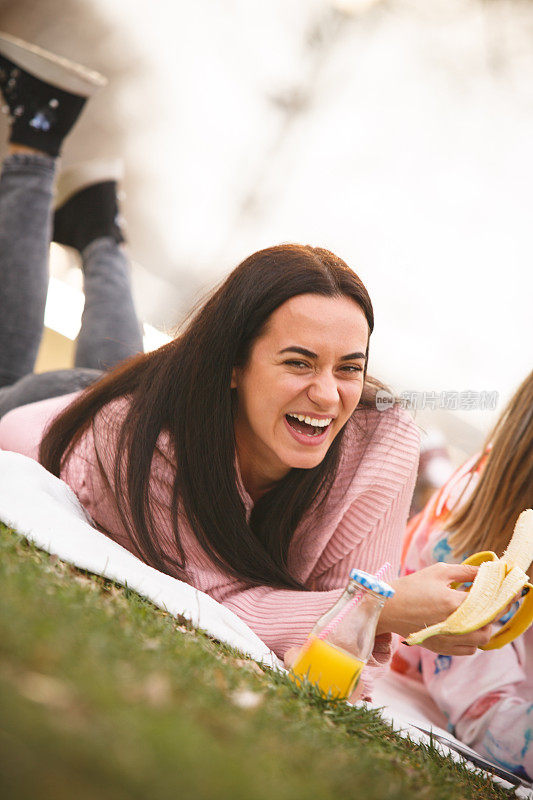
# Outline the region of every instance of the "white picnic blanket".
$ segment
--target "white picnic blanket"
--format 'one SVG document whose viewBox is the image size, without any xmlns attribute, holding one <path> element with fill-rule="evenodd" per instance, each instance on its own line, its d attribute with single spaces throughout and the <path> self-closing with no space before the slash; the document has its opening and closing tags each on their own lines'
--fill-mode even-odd
<svg viewBox="0 0 533 800">
<path fill-rule="evenodd" d="M 284 669 L 279 659 L 239 617 L 204 593 L 143 563 L 135 556 L 94 528 L 87 514 L 70 488 L 30 458 L 10 451 L 0 451 L 0 520 L 46 552 L 57 555 L 63 561 L 128 586 L 174 616 L 181 615 L 220 641 L 235 647 L 259 662 L 273 668 Z M 382 710 L 382 714 L 398 732 L 417 741 L 429 742 L 429 737 L 415 726 L 447 736 L 453 744 L 458 741 L 445 731 L 446 720 L 420 684 L 390 672 L 374 682 L 374 701 L 371 705 Z M 434 743 L 441 751 L 460 758 L 445 745 Z M 516 792 L 522 797 L 533 797 L 528 790 L 520 789 Z"/>
<path fill-rule="evenodd" d="M 152 568 L 92 526 L 89 517 L 68 485 L 48 472 L 34 460 L 14 452 L 0 451 L 0 521 L 23 535 L 41 549 L 60 558 L 64 561 L 127 586 L 173 615 L 181 615 L 190 620 L 194 626 L 203 629 L 217 639 L 239 649 L 261 663 L 274 667 L 282 667 L 281 662 L 246 624 L 232 612 L 206 594 L 185 583 Z"/>
</svg>

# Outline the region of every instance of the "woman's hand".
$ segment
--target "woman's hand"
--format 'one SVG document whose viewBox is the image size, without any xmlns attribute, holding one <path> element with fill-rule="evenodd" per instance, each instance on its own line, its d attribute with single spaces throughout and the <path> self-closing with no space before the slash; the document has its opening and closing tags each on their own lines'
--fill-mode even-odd
<svg viewBox="0 0 533 800">
<path fill-rule="evenodd" d="M 464 592 L 449 588 L 451 583 L 473 582 L 479 568 L 468 565 L 437 563 L 391 582 L 395 592 L 395 596 L 386 601 L 378 623 L 377 633 L 396 632 L 404 638 L 413 632 L 442 621 L 458 608 L 465 598 Z M 471 655 L 481 646 L 488 642 L 492 634 L 492 625 L 488 625 L 469 634 L 455 635 L 440 635 L 429 638 L 421 645 L 434 652 L 446 655 Z"/>
<path fill-rule="evenodd" d="M 296 646 L 290 648 L 285 652 L 284 657 L 284 664 L 286 669 L 290 669 L 295 662 L 297 658 L 301 648 Z"/>
</svg>

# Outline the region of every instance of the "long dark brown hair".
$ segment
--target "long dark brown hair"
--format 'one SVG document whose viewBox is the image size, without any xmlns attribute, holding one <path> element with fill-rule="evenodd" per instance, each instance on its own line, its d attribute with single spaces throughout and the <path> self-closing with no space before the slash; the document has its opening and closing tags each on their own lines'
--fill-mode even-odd
<svg viewBox="0 0 533 800">
<path fill-rule="evenodd" d="M 516 520 L 522 511 L 533 506 L 533 372 L 531 372 L 516 391 L 488 437 L 486 444 L 475 467 L 474 473 L 481 460 L 486 460 L 478 482 L 467 501 L 463 504 L 460 497 L 456 505 L 457 510 L 451 514 L 444 529 L 452 532 L 449 541 L 456 556 L 483 550 L 492 550 L 500 556 L 511 538 Z"/>
<path fill-rule="evenodd" d="M 178 501 L 203 549 L 221 569 L 249 584 L 302 589 L 302 584 L 290 573 L 288 565 L 289 546 L 298 523 L 315 502 L 319 508 L 334 479 L 340 459 L 344 430 L 338 434 L 321 463 L 313 469 L 291 469 L 285 478 L 256 502 L 248 523 L 236 480 L 231 380 L 232 367 L 246 365 L 254 341 L 260 336 L 272 312 L 295 295 L 312 293 L 330 297 L 345 296 L 355 301 L 364 313 L 371 334 L 374 324 L 372 303 L 360 278 L 339 258 L 325 249 L 289 244 L 261 250 L 242 262 L 192 317 L 184 331 L 173 341 L 153 352 L 129 359 L 83 392 L 52 424 L 41 443 L 40 462 L 58 476 L 71 450 L 95 420 L 95 415 L 115 398 L 128 398 L 127 410 L 120 426 L 112 479 L 105 475 L 135 552 L 152 567 L 186 578 L 187 561 L 178 526 Z M 172 494 L 172 521 L 176 558 L 170 559 L 160 545 L 149 495 L 151 466 L 159 435 L 167 432 L 176 466 Z M 359 408 L 375 405 L 375 393 L 382 385 L 367 375 Z"/>
</svg>

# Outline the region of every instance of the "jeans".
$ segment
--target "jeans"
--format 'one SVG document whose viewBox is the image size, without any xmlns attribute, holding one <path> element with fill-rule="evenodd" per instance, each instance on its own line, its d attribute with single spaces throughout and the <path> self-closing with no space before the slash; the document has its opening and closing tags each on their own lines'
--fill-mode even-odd
<svg viewBox="0 0 533 800">
<path fill-rule="evenodd" d="M 126 358 L 142 351 L 142 336 L 132 300 L 128 261 L 123 251 L 110 237 L 95 239 L 82 253 L 85 301 L 81 329 L 76 343 L 75 368 L 32 374 L 44 326 L 44 313 L 48 283 L 48 257 L 51 234 L 53 187 L 55 159 L 44 155 L 16 154 L 6 157 L 0 179 L 0 417 L 15 407 L 82 389 L 94 382 L 106 371 Z"/>
</svg>

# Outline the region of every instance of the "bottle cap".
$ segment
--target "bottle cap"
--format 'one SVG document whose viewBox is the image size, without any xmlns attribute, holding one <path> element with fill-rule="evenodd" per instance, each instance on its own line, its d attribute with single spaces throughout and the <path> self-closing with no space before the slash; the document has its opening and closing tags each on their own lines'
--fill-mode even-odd
<svg viewBox="0 0 533 800">
<path fill-rule="evenodd" d="M 381 596 L 388 598 L 394 596 L 395 590 L 390 585 L 371 574 L 359 569 L 353 569 L 350 573 L 350 578 L 363 587 L 372 591 Z"/>
</svg>

